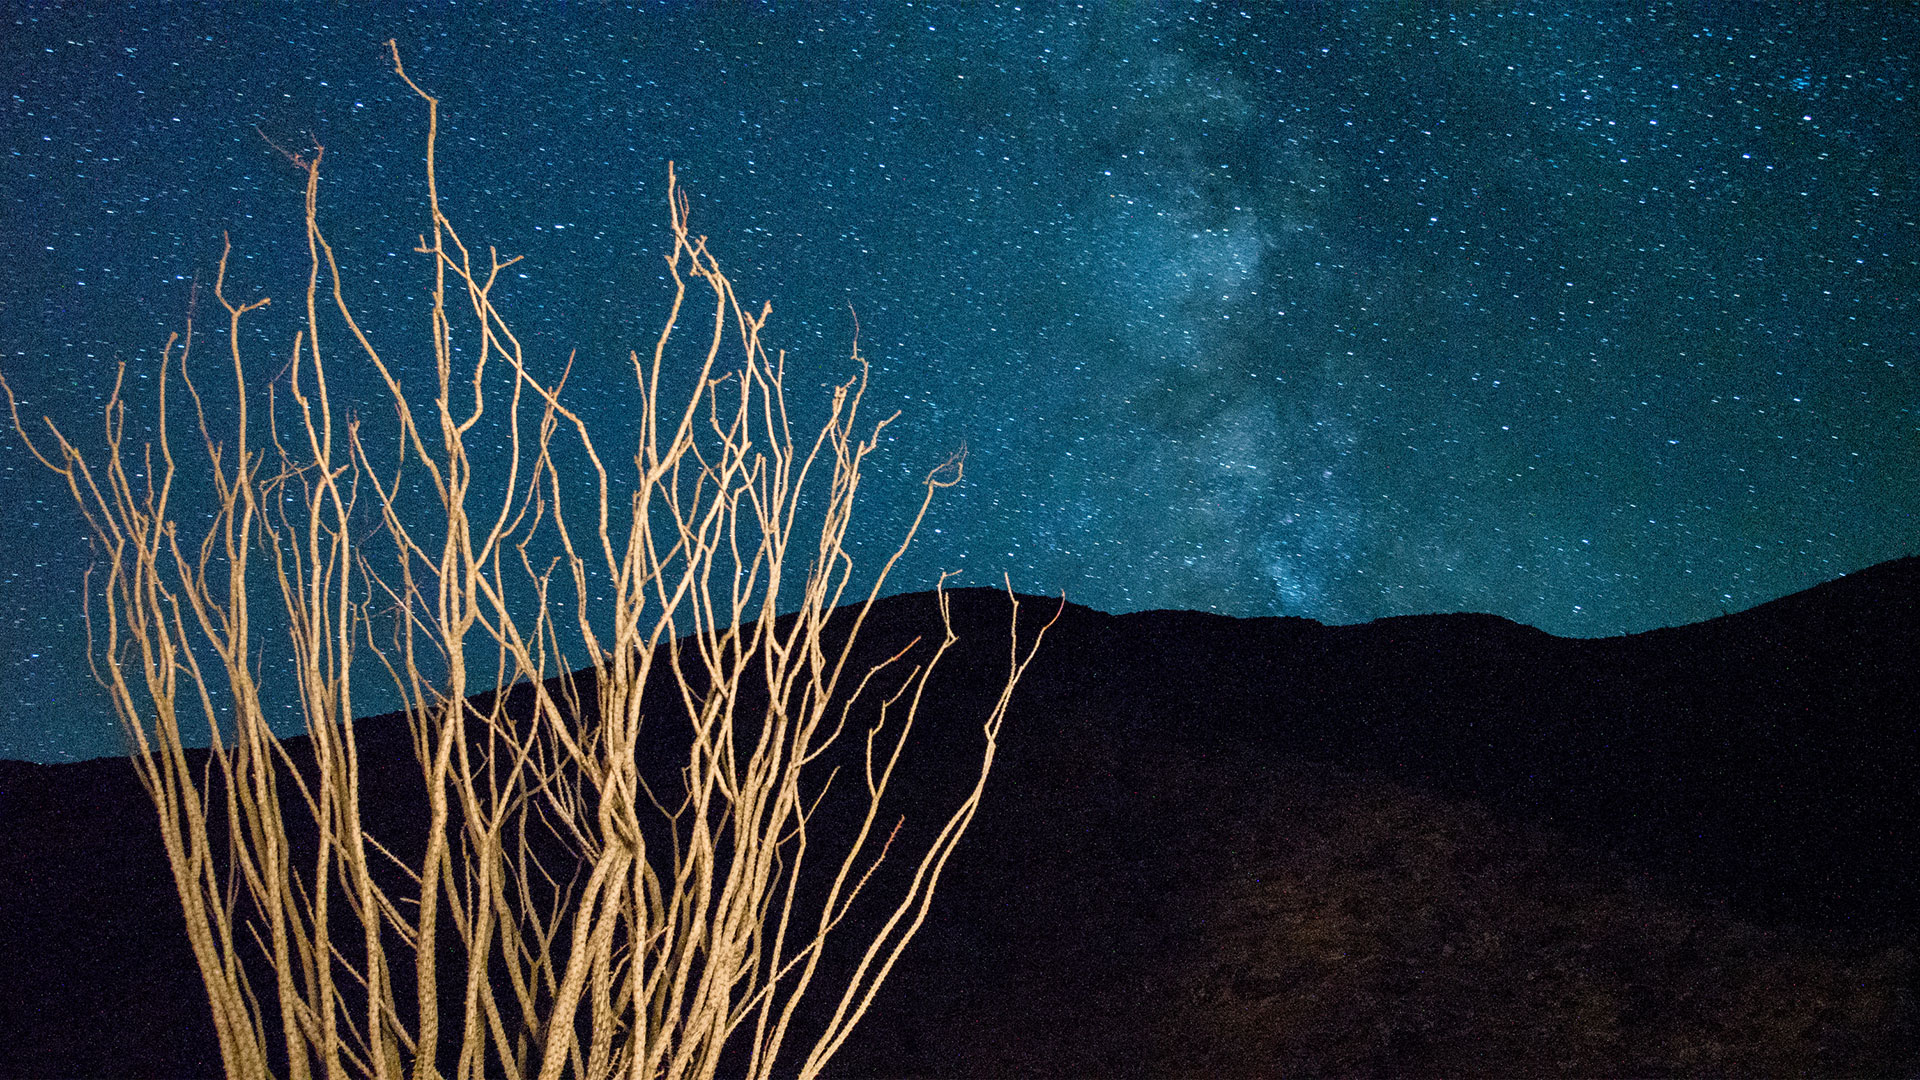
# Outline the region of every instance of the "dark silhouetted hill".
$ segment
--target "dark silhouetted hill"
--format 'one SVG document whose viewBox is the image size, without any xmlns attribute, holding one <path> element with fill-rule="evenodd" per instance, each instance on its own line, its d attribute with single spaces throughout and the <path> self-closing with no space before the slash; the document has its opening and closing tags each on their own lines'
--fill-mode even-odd
<svg viewBox="0 0 1920 1080">
<path fill-rule="evenodd" d="M 1920 726 L 1920 560 L 1909 557 L 1708 623 L 1608 639 L 1566 640 L 1486 615 L 1411 616 L 1348 627 L 1165 611 L 1113 616 L 1070 605 L 1017 694 L 984 806 L 946 875 L 931 917 L 834 1070 L 842 1076 L 1249 1075 L 1893 1074 L 1916 1066 L 1915 949 L 1920 937 Z M 123 758 L 62 765 L 0 762 L 0 1076 L 210 1075 L 218 1072 L 209 1019 L 145 796 Z M 1006 662 L 1005 595 L 966 589 L 952 596 L 961 645 L 944 668 L 898 784 L 910 828 L 939 820 L 976 764 L 985 695 Z M 391 717 L 361 721 L 364 742 L 390 762 L 369 781 L 379 831 L 406 832 L 414 773 L 401 724 Z M 884 600 L 869 624 L 863 654 L 876 657 L 938 627 L 930 594 Z M 1021 618 L 1036 625 L 1056 602 L 1031 597 Z"/>
</svg>

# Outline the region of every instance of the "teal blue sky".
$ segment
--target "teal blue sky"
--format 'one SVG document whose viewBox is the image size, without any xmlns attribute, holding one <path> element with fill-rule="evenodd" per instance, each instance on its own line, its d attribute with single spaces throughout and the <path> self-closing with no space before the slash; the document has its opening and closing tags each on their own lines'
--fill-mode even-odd
<svg viewBox="0 0 1920 1080">
<path fill-rule="evenodd" d="M 901 409 L 870 483 L 868 553 L 884 546 L 927 469 L 964 444 L 970 472 L 893 584 L 927 589 L 943 568 L 1112 611 L 1182 608 L 1348 622 L 1416 612 L 1488 611 L 1562 635 L 1603 636 L 1701 620 L 1915 551 L 1919 128 L 1914 85 L 1920 22 L 1907 4 L 1709 3 L 1645 4 L 1116 4 L 471 5 L 13 5 L 0 20 L 0 366 L 30 407 L 90 435 L 119 360 L 137 389 L 232 234 L 236 293 L 276 298 L 254 344 L 263 366 L 285 355 L 306 258 L 298 220 L 302 176 L 269 144 L 327 147 L 322 213 L 349 269 L 353 300 L 375 333 L 417 341 L 425 317 L 420 104 L 391 74 L 383 42 L 396 37 L 414 76 L 443 100 L 440 173 L 449 211 L 470 236 L 525 257 L 500 297 L 538 363 L 555 371 L 578 349 L 572 380 L 590 420 L 617 430 L 629 410 L 627 349 L 647 347 L 663 309 L 664 180 L 669 159 L 693 194 L 693 217 L 748 298 L 769 299 L 800 397 L 848 376 L 853 305 L 882 410 Z M 55 760 L 116 752 L 117 731 L 87 673 L 79 591 L 90 556 L 65 491 L 10 438 L 1 439 L 0 756 Z M 342 373 L 348 395 L 378 404 L 370 378 Z"/>
</svg>

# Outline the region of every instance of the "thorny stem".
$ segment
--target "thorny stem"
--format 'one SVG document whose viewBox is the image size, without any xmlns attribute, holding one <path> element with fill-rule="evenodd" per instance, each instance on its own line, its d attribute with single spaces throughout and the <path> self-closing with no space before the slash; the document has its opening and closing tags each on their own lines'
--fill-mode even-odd
<svg viewBox="0 0 1920 1080">
<path fill-rule="evenodd" d="M 864 464 L 892 417 L 859 426 L 868 370 L 854 337 L 855 376 L 834 390 L 820 431 L 796 444 L 785 402 L 785 356 L 762 345 L 769 305 L 751 314 L 688 219 L 688 198 L 668 165 L 671 303 L 648 360 L 630 353 L 639 401 L 632 475 L 617 481 L 561 386 L 537 376 L 492 294 L 500 272 L 519 258 L 476 257 L 442 211 L 435 165 L 439 102 L 408 76 L 392 41 L 393 71 L 426 104 L 427 227 L 416 249 L 432 261 L 431 343 L 436 387 L 425 417 L 354 315 L 316 207 L 324 148 L 281 154 L 304 174 L 309 273 L 300 326 L 280 376 L 266 383 L 264 448 L 257 448 L 240 324 L 269 303 L 228 299 L 226 247 L 212 292 L 225 310 L 237 406 L 231 449 L 214 434 L 188 366 L 194 326 L 161 350 L 156 438 L 135 463 L 125 442 L 124 367 L 107 407 L 101 470 L 49 419 L 36 437 L 3 376 L 12 423 L 32 454 L 65 481 L 96 547 L 86 612 L 94 673 L 111 697 L 152 802 L 229 1077 L 438 1077 L 713 1077 L 731 1044 L 749 1077 L 816 1076 L 841 1047 L 925 917 L 941 875 L 980 803 L 1008 704 L 1052 621 L 1022 642 L 1013 592 L 1008 662 L 971 789 L 927 844 L 808 1045 L 783 1053 L 825 950 L 902 836 L 902 818 L 869 858 L 869 840 L 935 669 L 956 641 L 943 576 L 936 591 L 944 634 L 902 679 L 894 672 L 919 642 L 847 678 L 862 626 L 941 490 L 960 482 L 964 453 L 929 472 L 916 516 L 855 607 L 841 607 L 855 576 L 847 539 Z M 375 838 L 361 813 L 366 768 L 352 715 L 355 658 L 371 656 L 404 703 L 425 803 L 415 836 Z M 832 782 L 812 775 L 877 681 L 891 686 L 866 737 L 855 834 L 815 889 L 802 887 L 813 823 Z M 269 666 L 253 632 L 249 569 L 256 553 L 269 559 L 286 618 L 307 746 L 285 744 L 266 722 Z M 188 393 L 212 473 L 215 507 L 197 543 L 180 539 L 167 390 L 174 371 Z M 328 376 L 355 353 L 380 376 L 398 423 L 395 460 L 376 468 L 359 419 L 339 415 Z M 680 315 L 694 294 L 714 305 L 684 404 L 665 398 Z M 662 801 L 640 767 L 674 746 L 661 702 L 672 702 L 688 735 L 679 791 Z M 182 710 L 207 725 L 206 758 L 188 749 Z M 429 493 L 442 512 L 423 522 L 414 504 Z M 569 653 L 587 660 L 591 682 L 569 675 Z M 482 476 L 505 478 L 479 508 Z M 584 496 L 591 536 L 575 533 Z"/>
</svg>

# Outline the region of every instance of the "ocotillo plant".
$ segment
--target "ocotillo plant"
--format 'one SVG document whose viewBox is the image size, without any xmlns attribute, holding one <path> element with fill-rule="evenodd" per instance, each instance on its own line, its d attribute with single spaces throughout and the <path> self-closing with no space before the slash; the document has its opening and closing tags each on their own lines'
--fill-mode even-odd
<svg viewBox="0 0 1920 1080">
<path fill-rule="evenodd" d="M 51 421 L 35 435 L 6 386 L 15 428 L 41 462 L 64 478 L 97 547 L 88 615 L 96 675 L 111 697 L 154 807 L 229 1076 L 714 1077 L 723 1057 L 752 1077 L 816 1075 L 846 1039 L 924 918 L 943 870 L 980 802 L 1009 699 L 1046 630 L 1020 642 L 1017 598 L 1003 685 L 985 717 L 977 778 L 924 848 L 834 986 L 815 987 L 823 949 L 900 833 L 880 812 L 934 667 L 956 639 L 940 592 L 944 639 L 863 669 L 849 663 L 861 625 L 939 491 L 961 479 L 959 456 L 932 470 L 906 536 L 861 586 L 846 542 L 864 465 L 887 421 L 859 426 L 867 366 L 833 391 L 818 433 L 796 443 L 786 407 L 784 355 L 762 344 L 770 307 L 746 308 L 688 217 L 689 201 L 668 167 L 671 305 L 649 355 L 629 353 L 639 402 L 631 470 L 609 467 L 558 378 L 541 376 L 492 296 L 507 257 L 477 255 L 442 211 L 435 165 L 440 103 L 410 80 L 392 43 L 394 73 L 425 102 L 428 221 L 417 248 L 431 263 L 432 402 L 419 403 L 359 319 L 317 208 L 325 149 L 283 154 L 304 174 L 309 276 L 290 356 L 257 396 L 241 329 L 269 300 L 234 301 L 225 251 L 211 292 L 223 309 L 237 405 L 227 443 L 189 372 L 193 322 L 161 350 L 154 439 L 142 449 L 127 444 L 123 370 L 106 410 L 106 448 L 92 460 Z M 366 824 L 354 690 L 369 664 L 403 700 L 421 784 L 416 837 L 375 836 Z M 810 768 L 845 731 L 858 702 L 865 705 L 864 787 L 847 843 L 823 856 L 807 846 L 825 780 Z M 397 424 L 392 462 L 378 465 L 372 433 L 329 392 L 329 374 L 347 362 L 370 365 L 391 397 Z M 189 402 L 212 476 L 210 513 L 176 512 L 178 463 L 169 418 Z M 671 349 L 689 293 L 713 302 L 685 399 L 666 399 Z M 270 684 L 288 686 L 302 709 L 308 748 L 294 752 L 267 723 Z M 658 792 L 640 764 L 676 752 L 681 791 Z M 289 633 L 291 670 L 259 661 L 273 622 Z M 197 713 L 211 742 L 204 761 L 187 748 Z M 256 613 L 256 575 L 282 603 Z M 439 505 L 424 523 L 414 511 L 416 487 Z M 480 442 L 505 460 L 475 466 Z M 567 674 L 584 659 L 591 690 Z M 796 1012 L 810 991 L 827 1007 Z"/>
</svg>

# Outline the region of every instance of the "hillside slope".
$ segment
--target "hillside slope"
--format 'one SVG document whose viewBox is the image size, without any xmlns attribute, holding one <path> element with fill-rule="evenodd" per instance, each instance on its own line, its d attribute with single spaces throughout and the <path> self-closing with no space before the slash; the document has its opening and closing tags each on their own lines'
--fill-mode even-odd
<svg viewBox="0 0 1920 1080">
<path fill-rule="evenodd" d="M 1484 615 L 1418 616 L 1349 627 L 1171 612 L 1114 616 L 1070 606 L 1017 695 L 984 807 L 946 875 L 933 915 L 839 1063 L 841 1075 L 1261 1075 L 1277 1063 L 1308 1075 L 1461 1071 L 1487 1074 L 1892 1072 L 1913 1064 L 1920 749 L 1913 708 L 1920 629 L 1920 559 L 1904 559 L 1711 623 L 1613 639 L 1563 640 Z M 65 765 L 0 762 L 0 1032 L 0 1076 L 216 1074 L 207 1014 L 145 799 L 124 759 Z M 953 596 L 962 644 L 940 676 L 895 807 L 914 824 L 937 820 L 976 762 L 986 673 L 1005 663 L 1005 596 L 971 589 Z M 414 772 L 396 719 L 362 720 L 363 741 L 391 760 L 368 781 L 382 836 L 406 832 Z M 876 657 L 937 625 L 930 595 L 884 600 L 869 627 L 864 653 Z"/>
</svg>

